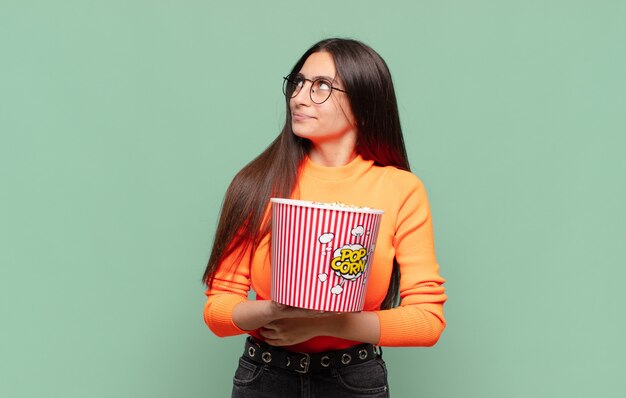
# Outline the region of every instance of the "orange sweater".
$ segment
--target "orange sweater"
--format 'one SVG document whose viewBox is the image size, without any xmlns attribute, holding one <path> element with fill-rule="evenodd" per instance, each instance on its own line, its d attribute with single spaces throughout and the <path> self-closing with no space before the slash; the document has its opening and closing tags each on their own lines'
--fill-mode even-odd
<svg viewBox="0 0 626 398">
<path fill-rule="evenodd" d="M 358 206 L 384 210 L 369 278 L 363 311 L 375 311 L 380 321 L 380 346 L 431 346 L 436 343 L 445 326 L 443 304 L 446 300 L 444 280 L 439 274 L 435 254 L 430 210 L 425 190 L 420 180 L 411 173 L 391 167 L 379 167 L 359 156 L 343 167 L 321 167 L 307 158 L 304 163 L 292 198 L 320 202 L 340 202 Z M 206 292 L 207 300 L 204 310 L 204 319 L 210 329 L 218 336 L 225 336 L 249 333 L 261 339 L 257 332 L 245 331 L 237 327 L 232 320 L 232 312 L 235 305 L 247 299 L 250 288 L 256 291 L 256 299 L 269 299 L 271 286 L 269 235 L 262 242 L 253 256 L 251 268 L 249 259 L 251 254 L 247 253 L 239 264 L 232 264 L 236 252 L 223 262 L 216 273 L 212 288 Z M 358 343 L 327 336 L 319 336 L 300 344 L 286 348 L 301 352 L 317 352 L 348 347 Z M 401 302 L 399 307 L 387 310 L 380 310 L 380 305 L 386 294 L 395 256 L 399 264 L 401 273 L 400 292 Z"/>
</svg>

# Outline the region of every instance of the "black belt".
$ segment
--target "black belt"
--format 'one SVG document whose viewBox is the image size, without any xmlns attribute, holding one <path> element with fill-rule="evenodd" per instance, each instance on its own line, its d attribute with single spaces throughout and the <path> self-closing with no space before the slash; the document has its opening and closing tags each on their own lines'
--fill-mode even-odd
<svg viewBox="0 0 626 398">
<path fill-rule="evenodd" d="M 301 373 L 310 373 L 327 371 L 331 368 L 343 367 L 361 363 L 377 358 L 380 354 L 379 347 L 369 344 L 363 344 L 341 350 L 337 350 L 311 354 L 294 352 L 270 345 L 251 336 L 246 339 L 244 357 L 260 364 L 268 365 Z"/>
</svg>

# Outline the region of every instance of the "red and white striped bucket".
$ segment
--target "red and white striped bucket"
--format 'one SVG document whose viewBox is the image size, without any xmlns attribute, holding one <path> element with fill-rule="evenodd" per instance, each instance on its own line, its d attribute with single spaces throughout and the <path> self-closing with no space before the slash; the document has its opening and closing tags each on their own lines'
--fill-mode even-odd
<svg viewBox="0 0 626 398">
<path fill-rule="evenodd" d="M 327 311 L 346 312 L 362 311 L 363 307 L 369 272 L 369 264 L 373 257 L 379 227 L 383 212 L 379 210 L 345 207 L 339 205 L 323 204 L 307 201 L 272 198 L 272 235 L 271 260 L 272 270 L 271 299 L 279 303 L 296 307 Z"/>
</svg>

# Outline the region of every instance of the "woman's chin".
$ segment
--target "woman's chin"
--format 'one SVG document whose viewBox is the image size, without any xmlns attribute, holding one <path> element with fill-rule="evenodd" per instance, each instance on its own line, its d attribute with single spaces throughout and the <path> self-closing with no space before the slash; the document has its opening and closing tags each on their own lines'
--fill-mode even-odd
<svg viewBox="0 0 626 398">
<path fill-rule="evenodd" d="M 302 129 L 294 128 L 296 126 L 292 126 L 292 131 L 294 135 L 300 138 L 305 139 L 311 139 L 314 135 L 310 132 Z"/>
</svg>

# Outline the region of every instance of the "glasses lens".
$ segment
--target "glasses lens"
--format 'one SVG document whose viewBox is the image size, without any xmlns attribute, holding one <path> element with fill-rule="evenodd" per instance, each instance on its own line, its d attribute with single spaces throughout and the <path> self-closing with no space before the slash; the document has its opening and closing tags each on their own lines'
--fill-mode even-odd
<svg viewBox="0 0 626 398">
<path fill-rule="evenodd" d="M 324 102 L 328 99 L 331 94 L 332 88 L 332 83 L 324 79 L 318 79 L 313 82 L 311 89 L 311 97 L 314 102 L 320 104 Z"/>
<path fill-rule="evenodd" d="M 297 75 L 289 75 L 286 77 L 284 77 L 283 87 L 283 91 L 284 95 L 288 98 L 292 98 L 296 96 L 302 87 L 301 80 Z"/>
</svg>

